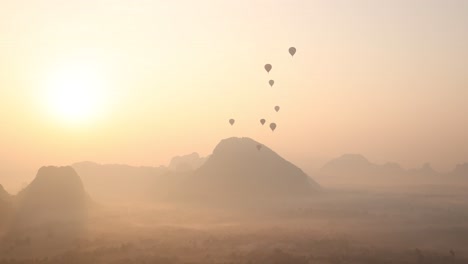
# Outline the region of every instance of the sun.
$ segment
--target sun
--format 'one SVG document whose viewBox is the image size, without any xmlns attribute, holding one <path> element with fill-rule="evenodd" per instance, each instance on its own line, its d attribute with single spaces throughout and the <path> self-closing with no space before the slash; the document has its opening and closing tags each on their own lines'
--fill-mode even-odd
<svg viewBox="0 0 468 264">
<path fill-rule="evenodd" d="M 104 80 L 105 79 L 102 73 L 92 65 L 80 64 L 72 64 L 61 67 L 51 73 L 46 83 L 47 95 L 46 102 L 48 110 L 55 116 L 68 123 L 81 123 L 93 120 L 101 115 L 106 101 L 105 93 L 108 88 Z"/>
</svg>

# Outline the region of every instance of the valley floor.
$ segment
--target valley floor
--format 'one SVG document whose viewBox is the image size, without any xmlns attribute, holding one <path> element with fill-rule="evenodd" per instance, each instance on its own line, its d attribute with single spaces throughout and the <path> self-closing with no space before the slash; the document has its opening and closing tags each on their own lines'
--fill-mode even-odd
<svg viewBox="0 0 468 264">
<path fill-rule="evenodd" d="M 60 226 L 51 226 L 34 229 L 15 237 L 5 238 L 0 245 L 0 263 L 123 263 L 303 263 L 456 263 L 468 263 L 468 189 L 452 186 L 401 186 L 373 189 L 353 186 L 325 186 L 327 191 L 301 204 L 282 205 L 267 210 L 255 208 L 230 210 L 181 205 L 99 205 L 90 212 L 87 225 L 77 237 L 68 237 L 61 230 Z"/>
</svg>

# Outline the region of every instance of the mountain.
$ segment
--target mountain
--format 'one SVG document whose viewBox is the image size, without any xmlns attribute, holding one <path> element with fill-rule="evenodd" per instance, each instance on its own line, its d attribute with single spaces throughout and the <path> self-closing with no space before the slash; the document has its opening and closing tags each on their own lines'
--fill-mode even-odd
<svg viewBox="0 0 468 264">
<path fill-rule="evenodd" d="M 71 165 L 81 177 L 85 187 L 93 199 L 98 201 L 113 202 L 129 202 L 147 200 L 161 192 L 166 184 L 166 178 L 162 176 L 168 173 L 168 169 L 163 167 L 135 167 L 127 165 L 109 164 L 99 164 L 91 162 L 82 162 Z"/>
<path fill-rule="evenodd" d="M 440 176 L 440 173 L 439 173 L 433 169 L 430 163 L 424 163 L 422 167 L 414 169 L 410 169 L 408 172 L 409 175 L 416 176 L 430 177 L 435 176 Z"/>
<path fill-rule="evenodd" d="M 0 230 L 1 232 L 8 220 L 11 215 L 12 206 L 11 205 L 11 196 L 6 192 L 1 184 L 0 185 Z"/>
<path fill-rule="evenodd" d="M 8 199 L 9 199 L 10 196 L 6 191 L 0 183 L 0 201 L 4 201 Z"/>
<path fill-rule="evenodd" d="M 464 163 L 462 164 L 458 164 L 451 174 L 451 175 L 461 177 L 467 178 L 468 180 L 468 163 Z"/>
<path fill-rule="evenodd" d="M 379 166 L 379 165 L 376 166 L 378 171 L 383 175 L 389 175 L 387 176 L 398 175 L 402 175 L 406 173 L 406 170 L 401 167 L 398 163 L 390 162 L 388 162 L 384 164 Z"/>
<path fill-rule="evenodd" d="M 406 170 L 396 163 L 375 164 L 371 162 L 363 156 L 358 154 L 345 154 L 328 162 L 321 168 L 319 173 L 320 182 L 324 183 L 341 184 L 373 184 L 384 185 L 424 183 L 439 183 L 442 179 L 441 174 L 432 169 L 429 163 L 424 164 L 421 168 Z"/>
<path fill-rule="evenodd" d="M 194 152 L 194 153 L 188 155 L 180 156 L 173 157 L 168 168 L 172 171 L 183 172 L 192 171 L 197 169 L 203 165 L 207 159 L 208 158 L 204 158 L 200 157 L 198 153 Z"/>
<path fill-rule="evenodd" d="M 23 228 L 51 224 L 64 223 L 83 224 L 86 218 L 87 211 L 89 200 L 79 176 L 72 167 L 44 167 L 40 168 L 34 180 L 16 196 L 18 206 L 16 220 L 17 227 Z"/>
<path fill-rule="evenodd" d="M 216 201 L 222 203 L 226 201 L 232 202 L 259 201 L 267 201 L 272 202 L 284 199 L 306 197 L 316 193 L 320 190 L 320 186 L 297 167 L 283 158 L 267 147 L 249 138 L 229 138 L 221 141 L 215 148 L 212 154 L 204 164 L 182 183 L 186 186 L 180 190 L 186 199 L 212 202 Z"/>
<path fill-rule="evenodd" d="M 430 163 L 424 163 L 420 168 L 404 169 L 398 163 L 375 164 L 367 160 L 364 156 L 357 154 L 347 154 L 330 161 L 321 168 L 318 174 L 319 181 L 324 184 L 340 184 L 365 185 L 369 184 L 374 185 L 426 184 L 453 184 L 466 183 L 461 177 L 449 177 L 451 176 L 468 175 L 468 163 L 459 165 L 452 173 L 441 173 L 433 169 Z"/>
<path fill-rule="evenodd" d="M 324 165 L 321 169 L 321 173 L 329 175 L 338 176 L 346 176 L 351 175 L 364 177 L 369 176 L 383 175 L 392 176 L 404 174 L 405 170 L 397 163 L 386 163 L 382 165 L 371 163 L 368 159 L 363 156 L 359 154 L 346 154 L 330 161 Z"/>
<path fill-rule="evenodd" d="M 368 161 L 365 157 L 359 154 L 345 154 L 338 158 L 332 160 L 327 163 L 322 167 L 321 172 L 325 174 L 334 175 L 345 175 L 351 173 L 365 175 L 375 172 L 377 170 L 377 166 Z"/>
</svg>

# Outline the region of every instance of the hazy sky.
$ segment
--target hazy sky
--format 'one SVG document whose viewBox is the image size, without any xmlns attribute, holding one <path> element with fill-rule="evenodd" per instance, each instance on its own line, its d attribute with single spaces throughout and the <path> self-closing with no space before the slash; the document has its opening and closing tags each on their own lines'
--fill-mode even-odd
<svg viewBox="0 0 468 264">
<path fill-rule="evenodd" d="M 138 165 L 166 164 L 172 156 L 196 151 L 206 156 L 221 139 L 232 136 L 248 136 L 268 145 L 286 158 L 306 169 L 317 167 L 330 158 L 346 153 L 361 153 L 375 162 L 395 161 L 406 167 L 420 166 L 424 162 L 430 162 L 439 170 L 450 170 L 456 163 L 468 162 L 468 0 L 341 1 L 262 1 L 258 0 L 214 1 L 61 0 L 0 0 L 0 182 L 33 177 L 39 165 L 62 165 L 84 160 L 106 163 L 124 163 Z M 277 122 L 279 128 L 273 133 L 259 125 L 259 118 Z M 287 51 L 290 46 L 298 47 L 296 56 L 292 59 Z M 264 63 L 272 63 L 273 69 L 268 75 L 263 69 Z M 234 127 L 229 127 L 228 120 L 231 116 L 237 120 Z M 84 94 L 70 94 L 78 88 L 83 87 Z M 276 83 L 272 89 L 267 83 L 271 77 Z M 275 105 L 282 106 L 279 114 L 273 111 Z"/>
</svg>

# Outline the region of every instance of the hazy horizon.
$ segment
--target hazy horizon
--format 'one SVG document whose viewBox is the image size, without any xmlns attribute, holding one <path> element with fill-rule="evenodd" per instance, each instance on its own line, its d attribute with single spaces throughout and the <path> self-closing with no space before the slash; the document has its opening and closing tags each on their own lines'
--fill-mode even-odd
<svg viewBox="0 0 468 264">
<path fill-rule="evenodd" d="M 468 264 L 468 73 L 468 1 L 464 0 L 196 0 L 159 1 L 155 0 L 0 0 L 0 264 L 11 263 L 75 264 L 136 263 L 195 264 L 218 263 L 243 264 L 291 264 L 369 263 Z"/>
<path fill-rule="evenodd" d="M 246 136 L 262 142 L 305 170 L 319 167 L 332 158 L 348 153 L 360 153 L 376 163 L 397 162 L 406 168 L 418 167 L 429 161 L 437 170 L 447 171 L 468 160 L 468 115 L 466 69 L 468 38 L 468 1 L 333 1 L 181 1 L 66 1 L 3 1 L 0 5 L 0 153 L 0 178 L 33 178 L 38 168 L 45 165 L 65 165 L 86 160 L 104 163 L 156 166 L 168 163 L 173 156 L 197 152 L 206 157 L 220 140 L 232 136 Z M 260 118 L 276 122 L 279 126 L 274 133 L 257 123 Z M 291 45 L 298 49 L 293 59 L 287 51 Z M 267 63 L 274 65 L 269 75 L 262 68 Z M 228 123 L 229 118 L 236 118 L 236 124 L 231 127 Z M 281 112 L 273 112 L 274 105 L 281 105 Z M 268 79 L 276 80 L 273 88 L 268 85 Z"/>
</svg>

